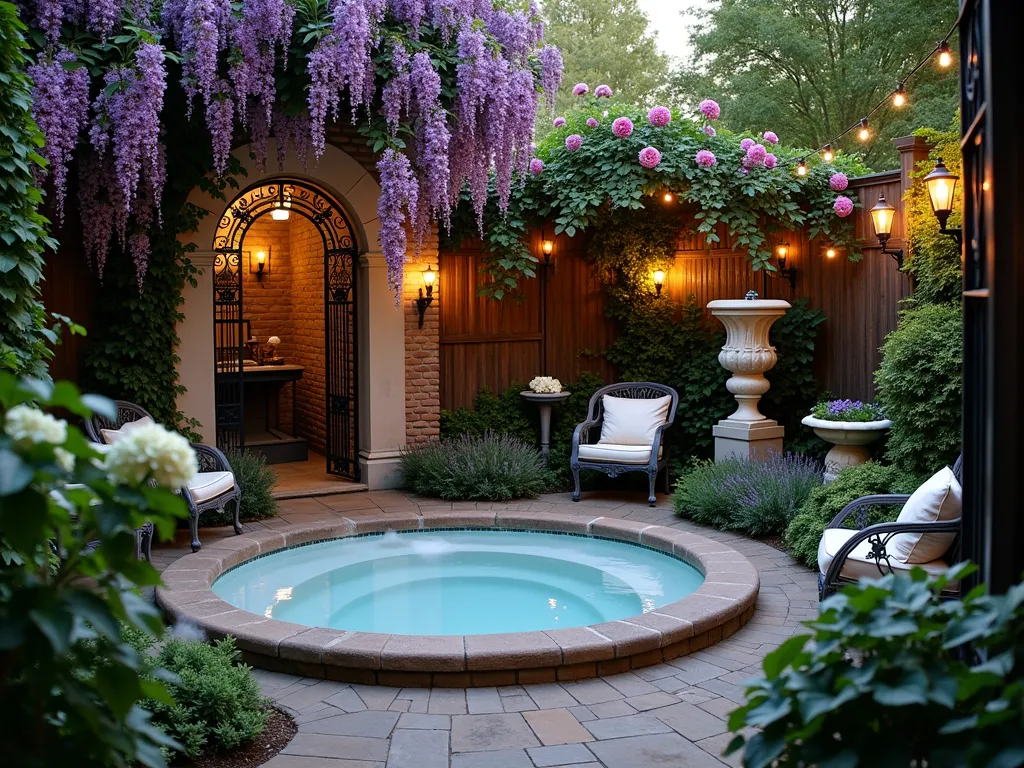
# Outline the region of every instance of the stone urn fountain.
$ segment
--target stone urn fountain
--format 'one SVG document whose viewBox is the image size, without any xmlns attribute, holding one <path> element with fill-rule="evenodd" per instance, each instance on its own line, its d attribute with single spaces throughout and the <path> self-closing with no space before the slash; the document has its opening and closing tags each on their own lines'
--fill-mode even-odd
<svg viewBox="0 0 1024 768">
<path fill-rule="evenodd" d="M 763 459 L 774 453 L 781 454 L 784 428 L 760 413 L 758 406 L 760 399 L 770 389 L 770 384 L 763 374 L 777 363 L 776 349 L 769 343 L 769 328 L 792 306 L 784 300 L 760 300 L 754 291 L 749 291 L 744 300 L 715 300 L 707 305 L 712 314 L 725 325 L 727 338 L 718 359 L 722 366 L 733 374 L 726 385 L 737 401 L 736 411 L 713 427 L 716 462 L 728 458 Z"/>
</svg>

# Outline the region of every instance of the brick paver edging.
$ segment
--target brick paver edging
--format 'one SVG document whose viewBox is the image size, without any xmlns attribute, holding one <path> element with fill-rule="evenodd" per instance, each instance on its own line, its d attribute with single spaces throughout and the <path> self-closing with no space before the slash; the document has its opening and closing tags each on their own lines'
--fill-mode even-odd
<svg viewBox="0 0 1024 768">
<path fill-rule="evenodd" d="M 265 669 L 344 682 L 393 686 L 475 687 L 550 682 L 617 674 L 667 661 L 698 651 L 732 635 L 752 617 L 759 590 L 758 572 L 746 558 L 728 545 L 688 532 L 616 518 L 503 511 L 421 512 L 405 519 L 391 514 L 353 517 L 218 540 L 199 552 L 182 557 L 163 571 L 164 585 L 157 590 L 157 602 L 176 621 L 189 621 L 201 627 L 212 638 L 233 635 L 247 662 Z M 449 528 L 510 529 L 571 533 L 612 539 L 645 546 L 686 561 L 706 578 L 696 591 L 681 600 L 641 616 L 585 627 L 518 633 L 459 636 L 392 635 L 316 628 L 275 620 L 237 609 L 215 595 L 210 586 L 225 571 L 262 554 L 311 542 L 379 532 Z"/>
</svg>

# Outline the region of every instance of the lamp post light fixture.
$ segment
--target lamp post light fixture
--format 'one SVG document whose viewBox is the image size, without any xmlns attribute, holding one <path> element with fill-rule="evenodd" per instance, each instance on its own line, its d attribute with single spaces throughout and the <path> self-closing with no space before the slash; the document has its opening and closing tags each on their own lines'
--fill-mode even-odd
<svg viewBox="0 0 1024 768">
<path fill-rule="evenodd" d="M 776 251 L 778 262 L 778 276 L 788 279 L 792 289 L 795 290 L 797 271 L 795 267 L 787 267 L 787 262 L 791 252 L 788 242 L 783 242 L 776 246 Z"/>
<path fill-rule="evenodd" d="M 653 280 L 657 299 L 661 297 L 662 292 L 666 275 L 664 270 L 659 269 L 653 272 Z"/>
<path fill-rule="evenodd" d="M 903 249 L 887 249 L 887 243 L 891 235 L 896 209 L 885 200 L 884 193 L 880 193 L 877 204 L 871 209 L 870 213 L 875 234 L 881 246 L 881 253 L 893 256 L 900 270 L 903 265 Z"/>
<path fill-rule="evenodd" d="M 940 225 L 940 233 L 945 234 L 955 239 L 958 245 L 962 245 L 962 230 L 958 228 L 947 228 L 947 221 L 953 210 L 953 201 L 956 187 L 959 177 L 951 173 L 939 158 L 936 163 L 935 167 L 924 179 L 932 209 Z"/>
<path fill-rule="evenodd" d="M 426 291 L 424 296 L 424 289 L 420 287 L 418 297 L 415 303 L 418 312 L 419 322 L 419 328 L 423 328 L 426 309 L 433 303 L 433 293 L 434 285 L 437 277 L 437 273 L 429 264 L 427 268 L 423 273 L 423 280 Z"/>
<path fill-rule="evenodd" d="M 544 266 L 551 266 L 551 257 L 553 253 L 554 245 L 554 241 L 546 239 L 542 241 L 542 251 L 544 259 Z"/>
</svg>

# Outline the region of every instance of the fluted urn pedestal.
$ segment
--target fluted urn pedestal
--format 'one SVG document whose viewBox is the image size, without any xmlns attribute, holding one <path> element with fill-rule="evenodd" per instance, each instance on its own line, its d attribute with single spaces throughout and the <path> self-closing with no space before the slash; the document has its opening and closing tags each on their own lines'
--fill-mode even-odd
<svg viewBox="0 0 1024 768">
<path fill-rule="evenodd" d="M 775 349 L 769 342 L 769 329 L 776 320 L 784 315 L 791 305 L 784 300 L 758 300 L 755 292 L 750 292 L 745 300 L 718 300 L 708 303 L 708 310 L 726 326 L 727 340 L 719 355 L 720 364 L 734 375 L 725 384 L 737 401 L 737 411 L 713 427 L 716 461 L 735 457 L 747 459 L 764 459 L 773 453 L 782 454 L 784 430 L 776 421 L 766 418 L 758 409 L 759 400 L 771 387 L 764 374 L 778 362 Z"/>
</svg>

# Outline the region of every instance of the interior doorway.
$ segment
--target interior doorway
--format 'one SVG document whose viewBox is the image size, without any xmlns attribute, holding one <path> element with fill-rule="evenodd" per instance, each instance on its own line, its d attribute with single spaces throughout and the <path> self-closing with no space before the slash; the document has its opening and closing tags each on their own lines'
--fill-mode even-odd
<svg viewBox="0 0 1024 768">
<path fill-rule="evenodd" d="M 224 211 L 215 236 L 214 297 L 215 394 L 217 445 L 224 450 L 250 450 L 262 453 L 270 464 L 287 465 L 319 463 L 327 474 L 359 481 L 356 326 L 356 295 L 359 247 L 344 209 L 329 193 L 309 182 L 288 177 L 262 181 L 239 194 Z"/>
</svg>

